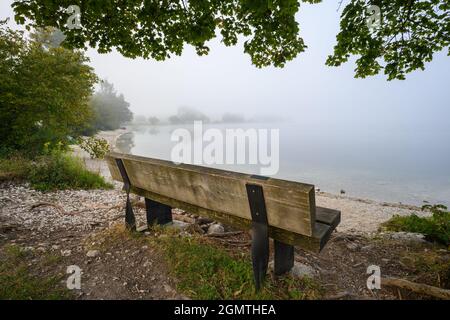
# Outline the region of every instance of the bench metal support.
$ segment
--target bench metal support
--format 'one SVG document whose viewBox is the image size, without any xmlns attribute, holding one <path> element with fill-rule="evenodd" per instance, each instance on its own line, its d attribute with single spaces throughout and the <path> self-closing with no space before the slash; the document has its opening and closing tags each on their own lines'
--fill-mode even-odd
<svg viewBox="0 0 450 320">
<path fill-rule="evenodd" d="M 127 196 L 125 214 L 125 222 L 127 229 L 134 231 L 136 231 L 136 222 L 130 199 L 130 192 L 131 184 L 125 168 L 122 159 L 115 159 L 124 183 L 124 189 L 126 192 Z"/>
<path fill-rule="evenodd" d="M 172 222 L 172 208 L 164 204 L 145 198 L 146 214 L 147 220 L 147 224 L 150 225 L 156 224 L 160 225 L 164 225 L 168 223 Z"/>
<path fill-rule="evenodd" d="M 263 191 L 262 186 L 247 184 L 246 186 L 248 197 L 252 218 L 252 247 L 251 247 L 254 276 L 256 290 L 259 291 L 260 288 L 265 279 L 268 267 L 269 255 L 269 246 L 268 223 L 267 215 Z"/>
<path fill-rule="evenodd" d="M 278 276 L 286 273 L 290 271 L 294 265 L 294 246 L 280 242 L 281 241 L 274 240 L 274 249 L 275 253 L 274 264 L 274 273 Z"/>
</svg>

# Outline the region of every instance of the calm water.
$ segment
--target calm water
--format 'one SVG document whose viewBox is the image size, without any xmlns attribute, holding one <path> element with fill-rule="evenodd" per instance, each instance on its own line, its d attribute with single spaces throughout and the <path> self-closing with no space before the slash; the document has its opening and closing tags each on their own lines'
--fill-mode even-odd
<svg viewBox="0 0 450 320">
<path fill-rule="evenodd" d="M 276 177 L 313 184 L 324 192 L 339 193 L 342 188 L 348 196 L 371 199 L 388 202 L 400 202 L 409 204 L 422 205 L 424 201 L 444 204 L 450 207 L 450 130 L 446 128 L 433 130 L 420 130 L 420 128 L 395 128 L 379 130 L 346 126 L 322 126 L 321 130 L 311 124 L 289 123 L 259 124 L 248 123 L 244 124 L 220 124 L 204 125 L 204 130 L 214 127 L 223 131 L 228 128 L 276 128 L 280 130 L 280 169 Z M 118 142 L 119 147 L 123 152 L 150 157 L 169 160 L 172 148 L 176 143 L 171 141 L 171 133 L 180 126 L 136 127 L 131 133 L 124 136 Z M 256 165 L 214 165 L 214 167 L 255 174 L 259 174 L 260 167 Z M 184 125 L 188 130 L 192 130 L 192 126 Z"/>
</svg>

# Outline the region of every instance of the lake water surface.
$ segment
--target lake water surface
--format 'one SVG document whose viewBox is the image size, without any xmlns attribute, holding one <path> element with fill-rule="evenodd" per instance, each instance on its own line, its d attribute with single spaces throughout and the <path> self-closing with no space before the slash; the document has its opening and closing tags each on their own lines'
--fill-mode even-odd
<svg viewBox="0 0 450 320">
<path fill-rule="evenodd" d="M 450 130 L 421 130 L 417 128 L 393 128 L 382 130 L 372 130 L 368 128 L 337 127 L 329 126 L 320 130 L 314 125 L 295 123 L 277 123 L 267 124 L 244 123 L 240 124 L 214 124 L 204 125 L 204 130 L 211 128 L 220 129 L 223 133 L 227 129 L 234 128 L 279 129 L 280 137 L 280 167 L 276 177 L 291 180 L 313 184 L 324 192 L 337 193 L 344 189 L 348 196 L 388 202 L 398 202 L 416 205 L 422 205 L 424 201 L 443 204 L 450 206 Z M 132 132 L 123 136 L 118 140 L 118 147 L 124 152 L 142 156 L 170 160 L 171 150 L 177 143 L 170 140 L 172 132 L 181 126 L 132 127 Z M 212 165 L 218 168 L 255 174 L 260 174 L 260 165 Z M 193 125 L 183 125 L 182 127 L 192 131 Z"/>
</svg>

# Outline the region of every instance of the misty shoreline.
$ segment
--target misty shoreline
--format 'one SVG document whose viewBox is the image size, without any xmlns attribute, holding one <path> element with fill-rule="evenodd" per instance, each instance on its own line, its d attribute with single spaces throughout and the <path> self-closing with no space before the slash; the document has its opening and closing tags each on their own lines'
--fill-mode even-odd
<svg viewBox="0 0 450 320">
<path fill-rule="evenodd" d="M 347 232 L 359 234 L 371 234 L 378 231 L 380 224 L 388 220 L 395 215 L 405 216 L 414 213 L 420 216 L 428 216 L 429 214 L 421 211 L 420 207 L 412 205 L 405 204 L 384 202 L 375 200 L 358 198 L 320 191 L 316 191 L 316 204 L 320 206 L 333 208 L 341 211 L 341 223 L 338 227 L 338 232 Z M 87 168 L 104 176 L 108 181 L 112 181 L 112 179 L 105 161 L 101 160 L 90 159 L 88 154 L 79 148 L 75 148 L 74 153 L 78 156 L 82 158 Z M 120 152 L 116 147 L 115 144 L 121 136 L 130 132 L 128 129 L 119 129 L 112 131 L 103 131 L 98 133 L 97 137 L 105 139 L 111 144 L 113 150 Z M 118 183 L 114 183 L 116 191 L 120 193 L 122 186 Z M 98 199 L 101 203 L 102 198 Z"/>
</svg>

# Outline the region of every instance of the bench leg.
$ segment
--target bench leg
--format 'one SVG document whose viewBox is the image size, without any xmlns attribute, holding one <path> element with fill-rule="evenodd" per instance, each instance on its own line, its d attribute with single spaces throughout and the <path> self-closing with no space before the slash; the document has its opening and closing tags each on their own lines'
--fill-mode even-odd
<svg viewBox="0 0 450 320">
<path fill-rule="evenodd" d="M 256 289 L 258 292 L 265 279 L 267 273 L 269 257 L 269 248 L 268 227 L 262 224 L 254 223 L 252 227 L 252 244 L 251 248 L 253 269 Z"/>
<path fill-rule="evenodd" d="M 274 264 L 274 273 L 278 276 L 286 273 L 290 271 L 294 265 L 294 246 L 290 245 L 274 240 L 275 259 Z"/>
<path fill-rule="evenodd" d="M 265 279 L 268 267 L 269 255 L 269 247 L 268 224 L 267 215 L 262 186 L 247 184 L 246 186 L 247 190 L 249 203 L 252 216 L 252 246 L 251 248 L 254 277 L 256 290 L 259 291 Z"/>
<path fill-rule="evenodd" d="M 126 228 L 132 231 L 136 231 L 136 225 L 135 216 L 132 208 L 130 198 L 129 200 L 129 195 L 127 195 L 126 207 L 125 222 Z"/>
<path fill-rule="evenodd" d="M 151 225 L 155 224 L 162 225 L 172 222 L 172 209 L 171 207 L 155 201 L 145 198 L 147 225 Z"/>
</svg>

